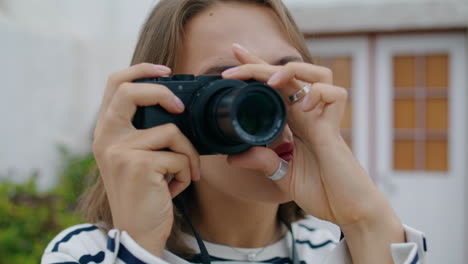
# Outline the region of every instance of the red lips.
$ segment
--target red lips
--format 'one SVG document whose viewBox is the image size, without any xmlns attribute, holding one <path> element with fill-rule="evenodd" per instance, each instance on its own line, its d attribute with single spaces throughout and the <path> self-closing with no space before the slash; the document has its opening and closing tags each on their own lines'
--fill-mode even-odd
<svg viewBox="0 0 468 264">
<path fill-rule="evenodd" d="M 279 157 L 288 162 L 292 160 L 293 156 L 294 145 L 290 142 L 285 142 L 287 143 L 284 143 L 275 148 L 274 150 L 278 155 Z"/>
</svg>

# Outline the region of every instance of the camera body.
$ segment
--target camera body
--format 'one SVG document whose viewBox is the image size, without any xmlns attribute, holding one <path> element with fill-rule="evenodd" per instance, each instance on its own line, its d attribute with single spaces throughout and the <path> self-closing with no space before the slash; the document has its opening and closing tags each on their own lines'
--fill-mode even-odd
<svg viewBox="0 0 468 264">
<path fill-rule="evenodd" d="M 203 75 L 197 76 L 186 74 L 136 80 L 135 82 L 151 83 L 163 85 L 170 89 L 185 104 L 185 111 L 180 114 L 171 114 L 158 105 L 152 106 L 138 107 L 133 119 L 133 125 L 138 129 L 145 129 L 168 123 L 174 123 L 192 143 L 200 155 L 221 154 L 235 154 L 243 152 L 254 146 L 264 146 L 275 140 L 283 131 L 286 121 L 286 108 L 282 99 L 278 92 L 264 83 L 253 80 L 244 81 L 232 79 L 224 79 L 219 75 Z"/>
</svg>

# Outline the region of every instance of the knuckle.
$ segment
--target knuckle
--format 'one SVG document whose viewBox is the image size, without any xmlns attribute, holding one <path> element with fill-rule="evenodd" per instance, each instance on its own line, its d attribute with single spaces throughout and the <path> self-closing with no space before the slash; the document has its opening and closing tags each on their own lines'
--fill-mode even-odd
<svg viewBox="0 0 468 264">
<path fill-rule="evenodd" d="M 181 164 L 183 164 L 185 168 L 189 167 L 190 163 L 190 158 L 188 156 L 184 155 L 180 155 L 180 160 Z"/>
<path fill-rule="evenodd" d="M 111 123 L 117 120 L 118 120 L 118 115 L 117 115 L 115 110 L 115 106 L 111 105 L 103 115 L 103 121 L 108 122 L 106 123 Z"/>
<path fill-rule="evenodd" d="M 102 156 L 103 152 L 103 147 L 102 145 L 98 139 L 93 140 L 92 149 L 94 155 L 96 158 L 100 158 Z"/>
<path fill-rule="evenodd" d="M 128 155 L 125 150 L 119 147 L 115 146 L 111 146 L 101 151 L 101 155 L 97 162 L 103 164 L 103 166 L 112 172 L 112 178 L 117 178 L 123 175 L 129 175 L 132 173 L 126 173 L 128 170 L 129 163 L 132 159 L 128 157 Z"/>
<path fill-rule="evenodd" d="M 108 147 L 104 152 L 105 158 L 109 163 L 118 168 L 122 168 L 127 166 L 129 160 L 126 153 L 122 148 L 115 145 L 110 147 Z"/>
<path fill-rule="evenodd" d="M 322 67 L 320 68 L 323 75 L 326 76 L 328 80 L 332 80 L 333 78 L 333 73 L 331 69 L 324 67 Z"/>
<path fill-rule="evenodd" d="M 124 82 L 126 83 L 122 83 L 119 87 L 118 92 L 121 96 L 123 96 L 127 98 L 132 97 L 133 93 L 133 89 L 134 90 L 131 84 L 132 83 Z"/>
<path fill-rule="evenodd" d="M 151 159 L 149 159 L 143 156 L 142 156 L 135 158 L 132 162 L 132 167 L 136 170 L 147 172 L 151 170 L 152 166 L 152 162 Z"/>
<path fill-rule="evenodd" d="M 289 62 L 285 64 L 285 68 L 288 69 L 292 70 L 293 69 L 299 66 L 299 62 Z"/>
<path fill-rule="evenodd" d="M 343 100 L 346 100 L 348 97 L 348 92 L 345 88 L 339 87 L 338 86 L 337 94 L 338 92 L 338 97 Z"/>
<path fill-rule="evenodd" d="M 118 72 L 115 72 L 111 73 L 108 77 L 107 83 L 108 82 L 110 84 L 116 84 L 118 79 L 119 74 Z"/>
<path fill-rule="evenodd" d="M 104 131 L 101 129 L 96 128 L 94 133 L 92 145 L 92 151 L 94 155 L 97 159 L 99 159 L 104 156 L 106 148 L 106 142 L 107 144 L 106 137 Z"/>
<path fill-rule="evenodd" d="M 149 177 L 148 178 L 149 183 L 153 186 L 158 186 L 156 187 L 163 186 L 167 185 L 167 182 L 166 182 L 163 174 L 158 173 L 154 173 Z"/>
<path fill-rule="evenodd" d="M 290 72 L 296 71 L 303 67 L 304 63 L 300 62 L 292 61 L 293 62 L 289 62 L 285 64 L 285 67 L 287 71 L 292 71 Z"/>
<path fill-rule="evenodd" d="M 169 123 L 165 125 L 166 127 L 167 133 L 171 135 L 175 135 L 177 136 L 181 134 L 180 129 L 173 123 Z"/>
<path fill-rule="evenodd" d="M 289 62 L 285 64 L 281 70 L 281 71 L 285 72 L 289 72 L 287 73 L 294 71 L 294 64 L 293 66 L 292 62 Z"/>
</svg>

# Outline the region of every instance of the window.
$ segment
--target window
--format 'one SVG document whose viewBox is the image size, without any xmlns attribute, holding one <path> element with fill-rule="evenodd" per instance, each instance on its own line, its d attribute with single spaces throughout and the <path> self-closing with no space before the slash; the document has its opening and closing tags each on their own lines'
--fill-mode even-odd
<svg viewBox="0 0 468 264">
<path fill-rule="evenodd" d="M 394 149 L 393 166 L 395 170 L 403 170 L 448 171 L 448 108 L 449 104 L 448 95 L 449 91 L 448 74 L 448 66 L 449 58 L 448 54 L 425 54 L 421 55 L 401 54 L 393 57 L 393 91 L 394 95 L 393 106 L 393 145 Z"/>
</svg>

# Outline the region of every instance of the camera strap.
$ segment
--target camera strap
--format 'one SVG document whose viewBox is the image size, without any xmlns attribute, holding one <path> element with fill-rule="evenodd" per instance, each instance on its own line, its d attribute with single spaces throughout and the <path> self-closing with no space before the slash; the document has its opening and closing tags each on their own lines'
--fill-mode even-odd
<svg viewBox="0 0 468 264">
<path fill-rule="evenodd" d="M 181 213 L 184 219 L 186 220 L 190 227 L 197 242 L 200 251 L 201 263 L 206 264 L 211 264 L 210 256 L 202 239 L 198 232 L 197 232 L 190 219 L 186 212 L 185 208 L 181 200 L 176 197 L 173 200 L 175 206 Z M 290 223 L 284 222 L 287 228 L 291 235 L 292 247 L 291 245 L 292 253 L 291 251 L 292 264 L 300 264 L 298 258 L 298 254 L 292 227 Z"/>
<path fill-rule="evenodd" d="M 174 204 L 181 213 L 183 217 L 189 225 L 191 229 L 199 247 L 201 256 L 201 260 L 203 264 L 211 264 L 210 257 L 201 237 L 196 230 L 187 214 L 184 206 L 182 202 L 179 198 L 175 197 L 177 198 L 172 199 Z"/>
</svg>

